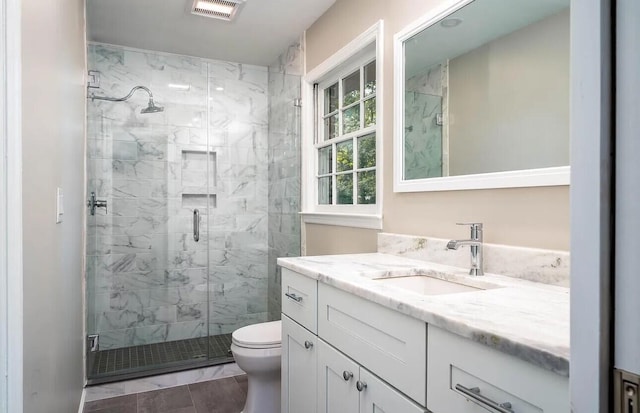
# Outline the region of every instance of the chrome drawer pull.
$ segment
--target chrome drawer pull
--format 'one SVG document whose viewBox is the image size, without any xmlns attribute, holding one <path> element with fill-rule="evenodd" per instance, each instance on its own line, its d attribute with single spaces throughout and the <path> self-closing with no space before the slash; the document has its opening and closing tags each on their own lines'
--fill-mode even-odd
<svg viewBox="0 0 640 413">
<path fill-rule="evenodd" d="M 500 413 L 514 413 L 511 403 L 507 402 L 502 403 L 498 403 L 480 394 L 480 390 L 477 386 L 470 389 L 461 385 L 462 384 L 456 384 L 455 389 L 461 392 L 470 398 L 482 405 L 490 408 Z"/>
<path fill-rule="evenodd" d="M 297 294 L 291 293 L 285 293 L 285 297 L 286 296 L 291 299 L 299 303 L 300 302 L 304 299 L 300 296 L 295 295 Z"/>
<path fill-rule="evenodd" d="M 343 379 L 346 381 L 348 381 L 353 377 L 353 373 L 349 371 L 343 371 Z"/>
<path fill-rule="evenodd" d="M 364 391 L 367 387 L 367 386 L 366 382 L 363 382 L 359 380 L 356 383 L 356 387 L 359 392 L 360 392 Z"/>
<path fill-rule="evenodd" d="M 305 347 L 305 349 L 311 349 L 313 347 L 313 343 L 309 341 L 305 341 L 304 345 Z"/>
</svg>

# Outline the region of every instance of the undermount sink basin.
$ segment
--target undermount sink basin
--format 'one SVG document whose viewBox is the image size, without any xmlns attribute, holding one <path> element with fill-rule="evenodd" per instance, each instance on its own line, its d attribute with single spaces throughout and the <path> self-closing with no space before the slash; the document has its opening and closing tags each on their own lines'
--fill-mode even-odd
<svg viewBox="0 0 640 413">
<path fill-rule="evenodd" d="M 408 276 L 398 277 L 378 278 L 374 281 L 387 285 L 392 286 L 415 293 L 425 295 L 436 295 L 460 293 L 465 292 L 480 291 L 484 288 L 479 288 L 427 276 Z"/>
</svg>

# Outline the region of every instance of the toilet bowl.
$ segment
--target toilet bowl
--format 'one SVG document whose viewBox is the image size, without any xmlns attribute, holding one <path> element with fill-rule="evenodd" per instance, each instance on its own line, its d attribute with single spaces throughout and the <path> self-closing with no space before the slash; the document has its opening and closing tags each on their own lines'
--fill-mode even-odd
<svg viewBox="0 0 640 413">
<path fill-rule="evenodd" d="M 232 337 L 231 351 L 238 366 L 247 374 L 248 382 L 247 399 L 242 413 L 280 413 L 281 399 L 280 391 L 281 377 L 281 321 L 275 321 L 246 326 L 233 332 Z"/>
</svg>

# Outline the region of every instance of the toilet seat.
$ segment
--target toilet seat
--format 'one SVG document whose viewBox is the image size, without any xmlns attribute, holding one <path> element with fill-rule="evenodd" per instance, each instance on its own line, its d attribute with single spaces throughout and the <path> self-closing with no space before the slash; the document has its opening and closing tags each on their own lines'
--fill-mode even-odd
<svg viewBox="0 0 640 413">
<path fill-rule="evenodd" d="M 232 343 L 239 347 L 251 349 L 268 349 L 281 347 L 281 321 L 274 321 L 246 326 L 234 331 L 232 334 Z"/>
</svg>

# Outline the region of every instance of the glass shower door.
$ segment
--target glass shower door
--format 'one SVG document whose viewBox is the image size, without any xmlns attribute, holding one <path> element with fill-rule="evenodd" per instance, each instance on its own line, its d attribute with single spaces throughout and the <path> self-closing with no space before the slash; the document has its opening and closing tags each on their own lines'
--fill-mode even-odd
<svg viewBox="0 0 640 413">
<path fill-rule="evenodd" d="M 88 167 L 87 194 L 95 193 L 98 200 L 105 201 L 106 206 L 88 214 L 87 245 L 87 329 L 92 345 L 88 346 L 88 379 L 93 383 L 142 372 L 188 368 L 209 362 L 208 331 L 208 232 L 209 173 L 212 169 L 212 159 L 207 150 L 206 112 L 207 100 L 206 65 L 199 59 L 134 51 L 114 46 L 90 45 L 89 68 L 100 72 L 101 88 L 90 91 L 102 96 L 121 97 L 136 85 L 146 86 L 153 92 L 156 104 L 165 108 L 162 112 L 142 113 L 148 98 L 141 93 L 124 102 L 88 100 Z"/>
</svg>

